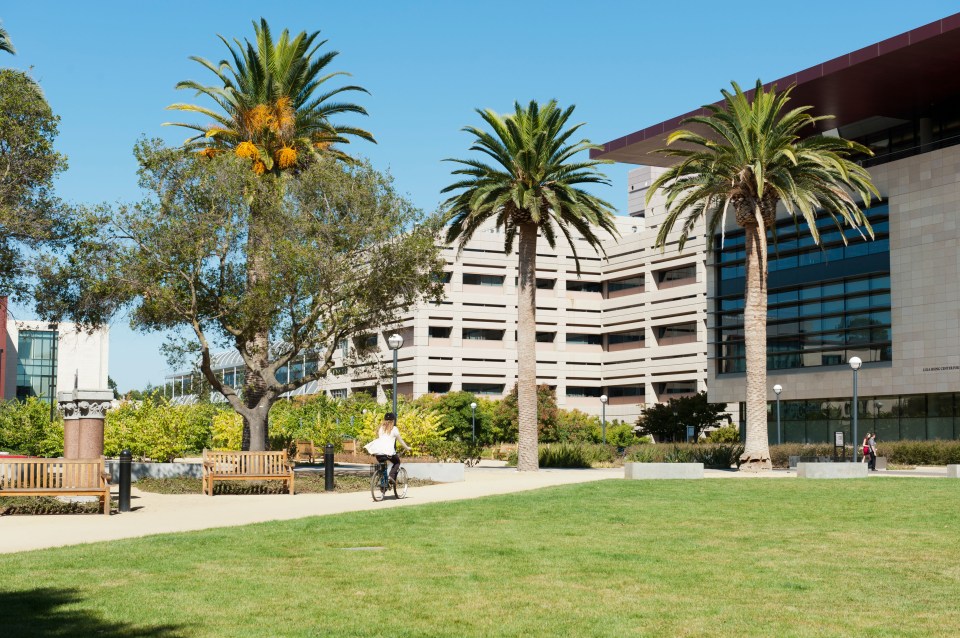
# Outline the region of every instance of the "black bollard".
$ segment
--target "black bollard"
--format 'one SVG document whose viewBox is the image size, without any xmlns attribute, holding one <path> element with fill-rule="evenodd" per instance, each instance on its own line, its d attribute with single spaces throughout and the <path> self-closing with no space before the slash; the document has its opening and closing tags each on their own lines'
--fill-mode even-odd
<svg viewBox="0 0 960 638">
<path fill-rule="evenodd" d="M 324 459 L 325 481 L 325 491 L 334 491 L 334 446 L 328 443 L 324 449 Z"/>
<path fill-rule="evenodd" d="M 119 456 L 119 512 L 130 512 L 132 455 L 129 449 L 124 449 Z"/>
</svg>

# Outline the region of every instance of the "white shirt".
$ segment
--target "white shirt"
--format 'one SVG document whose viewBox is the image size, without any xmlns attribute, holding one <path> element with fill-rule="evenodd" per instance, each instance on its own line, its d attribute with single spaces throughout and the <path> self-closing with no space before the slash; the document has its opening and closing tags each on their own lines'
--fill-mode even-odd
<svg viewBox="0 0 960 638">
<path fill-rule="evenodd" d="M 406 447 L 407 447 L 401 436 L 398 428 L 395 425 L 390 432 L 386 434 L 382 434 L 376 439 L 364 446 L 365 450 L 372 455 L 379 455 L 377 454 L 392 456 L 396 451 L 396 441 L 398 440 Z"/>
</svg>

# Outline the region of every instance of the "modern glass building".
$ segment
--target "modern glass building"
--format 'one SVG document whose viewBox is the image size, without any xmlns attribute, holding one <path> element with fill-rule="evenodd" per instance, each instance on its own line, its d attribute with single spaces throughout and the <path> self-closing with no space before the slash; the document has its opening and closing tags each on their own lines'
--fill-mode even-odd
<svg viewBox="0 0 960 638">
<path fill-rule="evenodd" d="M 874 156 L 860 158 L 883 197 L 865 211 L 876 236 L 870 241 L 855 229 L 838 229 L 828 217 L 816 222 L 823 242 L 817 247 L 803 221 L 796 222 L 781 208 L 775 230 L 769 233 L 768 332 L 769 439 L 777 441 L 774 384 L 782 385 L 780 412 L 784 440 L 799 442 L 833 441 L 834 432 L 844 431 L 849 442 L 854 409 L 858 415 L 859 433 L 876 431 L 879 440 L 960 438 L 960 179 L 960 13 L 944 19 L 771 82 L 782 89 L 794 84 L 791 106 L 812 105 L 814 114 L 833 114 L 835 118 L 817 123 L 819 133 L 853 139 L 872 149 Z M 739 403 L 745 398 L 743 235 L 730 215 L 722 236 L 708 238 L 714 250 L 707 256 L 708 392 L 711 401 Z M 667 166 L 673 159 L 655 153 L 694 111 L 609 142 L 592 156 L 640 165 Z M 852 405 L 853 373 L 847 362 L 856 355 L 865 363 L 858 373 L 858 402 Z"/>
<path fill-rule="evenodd" d="M 22 401 L 30 397 L 37 397 L 52 404 L 56 400 L 57 384 L 57 359 L 58 333 L 54 330 L 22 330 L 18 334 L 16 393 L 16 398 Z"/>
</svg>

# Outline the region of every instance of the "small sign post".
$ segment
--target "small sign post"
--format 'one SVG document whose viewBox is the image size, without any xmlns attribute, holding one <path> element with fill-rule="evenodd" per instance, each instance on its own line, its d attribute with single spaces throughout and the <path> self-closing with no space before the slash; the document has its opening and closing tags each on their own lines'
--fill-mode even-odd
<svg viewBox="0 0 960 638">
<path fill-rule="evenodd" d="M 695 432 L 695 428 L 691 425 L 686 426 L 687 441 L 688 443 L 694 440 Z"/>
<path fill-rule="evenodd" d="M 835 431 L 834 459 L 836 461 L 841 460 L 845 461 L 844 431 Z"/>
</svg>

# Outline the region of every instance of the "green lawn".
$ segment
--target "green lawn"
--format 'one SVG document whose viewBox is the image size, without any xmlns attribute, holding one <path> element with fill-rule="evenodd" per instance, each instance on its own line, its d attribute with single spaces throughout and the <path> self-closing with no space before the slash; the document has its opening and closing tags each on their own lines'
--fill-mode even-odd
<svg viewBox="0 0 960 638">
<path fill-rule="evenodd" d="M 749 480 L 660 481 L 606 481 L 469 501 L 350 514 L 0 556 L 0 636 L 560 636 L 575 638 L 583 636 L 942 636 L 960 626 L 960 481 L 888 478 L 858 481 Z M 378 551 L 347 551 L 357 547 L 383 547 Z"/>
</svg>

